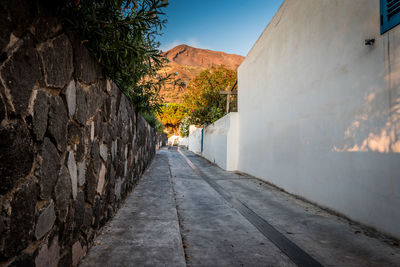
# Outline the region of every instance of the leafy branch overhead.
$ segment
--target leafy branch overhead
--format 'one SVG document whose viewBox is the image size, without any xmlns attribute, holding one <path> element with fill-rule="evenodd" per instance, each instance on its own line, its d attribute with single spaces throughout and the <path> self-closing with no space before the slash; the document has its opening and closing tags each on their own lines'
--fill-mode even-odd
<svg viewBox="0 0 400 267">
<path fill-rule="evenodd" d="M 165 62 L 155 38 L 160 35 L 165 22 L 163 9 L 168 3 L 164 0 L 90 0 L 74 1 L 59 1 L 65 25 L 77 33 L 80 39 L 103 68 L 104 73 L 115 82 L 140 112 L 158 110 L 161 100 L 158 93 L 162 81 L 151 79 Z"/>
</svg>

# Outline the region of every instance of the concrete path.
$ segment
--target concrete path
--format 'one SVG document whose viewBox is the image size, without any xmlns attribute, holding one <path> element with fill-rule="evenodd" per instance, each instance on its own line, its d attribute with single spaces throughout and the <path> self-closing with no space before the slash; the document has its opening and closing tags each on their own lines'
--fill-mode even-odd
<svg viewBox="0 0 400 267">
<path fill-rule="evenodd" d="M 158 152 L 155 159 L 135 190 L 129 197 L 114 219 L 105 227 L 104 233 L 96 240 L 96 244 L 90 251 L 80 266 L 280 266 L 400 266 L 400 250 L 397 243 L 351 223 L 339 217 L 332 215 L 313 205 L 304 202 L 250 176 L 224 171 L 200 157 L 185 150 L 165 149 Z"/>
<path fill-rule="evenodd" d="M 167 151 L 159 151 L 149 168 L 144 174 L 138 185 L 112 220 L 104 229 L 103 233 L 98 237 L 95 243 L 80 265 L 82 267 L 94 267 L 107 266 L 111 267 L 124 266 L 186 266 L 181 236 L 179 227 L 173 188 L 172 186 L 167 155 Z"/>
</svg>

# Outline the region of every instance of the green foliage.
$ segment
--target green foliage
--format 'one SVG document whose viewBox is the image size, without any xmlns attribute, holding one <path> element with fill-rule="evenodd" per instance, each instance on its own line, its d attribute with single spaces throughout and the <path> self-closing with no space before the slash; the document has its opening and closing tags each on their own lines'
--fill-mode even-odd
<svg viewBox="0 0 400 267">
<path fill-rule="evenodd" d="M 185 117 L 182 121 L 180 125 L 179 126 L 179 132 L 181 137 L 187 137 L 189 136 L 189 132 L 190 122 L 189 117 Z"/>
<path fill-rule="evenodd" d="M 178 134 L 179 130 L 179 126 L 184 118 L 187 116 L 187 110 L 185 106 L 181 104 L 175 103 L 168 103 L 161 107 L 160 111 L 158 115 L 158 118 L 163 124 L 166 128 L 169 134 L 179 135 Z"/>
<path fill-rule="evenodd" d="M 228 69 L 222 66 L 217 68 L 213 67 L 209 69 L 202 71 L 189 85 L 183 101 L 189 111 L 189 120 L 191 124 L 202 125 L 212 123 L 224 116 L 226 107 L 226 95 L 221 95 L 220 91 L 230 90 L 236 79 L 236 71 Z"/>
<path fill-rule="evenodd" d="M 105 74 L 114 81 L 136 107 L 138 111 L 150 112 L 159 108 L 160 98 L 158 93 L 162 80 L 152 79 L 164 62 L 161 52 L 158 48 L 160 44 L 155 41 L 155 37 L 159 35 L 165 22 L 162 18 L 163 14 L 162 9 L 167 6 L 167 1 L 163 0 L 77 0 L 73 1 L 58 1 L 66 26 L 76 32 L 91 54 L 101 65 Z"/>
<path fill-rule="evenodd" d="M 148 122 L 150 126 L 154 128 L 158 133 L 163 133 L 164 129 L 164 128 L 163 124 L 159 121 L 155 113 L 156 112 L 142 112 L 141 114 L 144 119 Z"/>
</svg>

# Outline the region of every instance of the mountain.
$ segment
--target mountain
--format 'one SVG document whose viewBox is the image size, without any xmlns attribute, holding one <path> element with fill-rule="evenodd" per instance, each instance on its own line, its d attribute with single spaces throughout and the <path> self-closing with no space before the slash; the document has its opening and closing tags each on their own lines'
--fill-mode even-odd
<svg viewBox="0 0 400 267">
<path fill-rule="evenodd" d="M 176 63 L 180 65 L 197 66 L 206 68 L 215 65 L 224 65 L 230 68 L 235 69 L 240 65 L 244 58 L 243 56 L 232 54 L 228 54 L 223 52 L 219 52 L 206 49 L 201 49 L 188 46 L 183 44 L 184 45 L 179 45 L 162 54 L 166 57 L 172 62 Z"/>
<path fill-rule="evenodd" d="M 204 49 L 196 48 L 182 44 L 184 45 L 179 45 L 163 53 L 163 54 L 170 62 L 163 68 L 159 72 L 159 74 L 167 74 L 176 73 L 175 79 L 178 80 L 181 86 L 170 84 L 166 84 L 165 88 L 161 90 L 160 94 L 164 97 L 165 102 L 181 103 L 185 88 L 184 84 L 188 85 L 192 79 L 196 77 L 200 72 L 212 66 L 218 66 L 223 65 L 230 69 L 236 69 L 244 59 L 243 56 Z"/>
</svg>

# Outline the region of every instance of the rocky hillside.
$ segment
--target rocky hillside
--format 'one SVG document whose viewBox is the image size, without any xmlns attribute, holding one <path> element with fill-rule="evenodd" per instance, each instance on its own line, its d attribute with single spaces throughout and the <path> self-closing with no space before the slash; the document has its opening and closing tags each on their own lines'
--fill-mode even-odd
<svg viewBox="0 0 400 267">
<path fill-rule="evenodd" d="M 167 84 L 164 89 L 160 92 L 166 102 L 180 103 L 183 94 L 185 90 L 184 84 L 187 84 L 203 70 L 213 66 L 223 65 L 231 69 L 236 69 L 244 59 L 244 57 L 239 55 L 231 54 L 204 49 L 195 48 L 185 45 L 179 45 L 163 53 L 164 56 L 169 59 L 170 63 L 159 71 L 160 74 L 167 74 L 176 73 L 175 80 L 178 80 L 177 84 Z"/>
<path fill-rule="evenodd" d="M 168 58 L 170 61 L 180 65 L 196 66 L 203 67 L 207 68 L 213 65 L 224 65 L 230 68 L 236 68 L 240 65 L 244 58 L 243 56 L 232 54 L 228 54 L 223 52 L 219 52 L 205 49 L 201 49 L 192 47 L 185 45 L 179 45 L 164 53 L 164 56 Z"/>
</svg>

